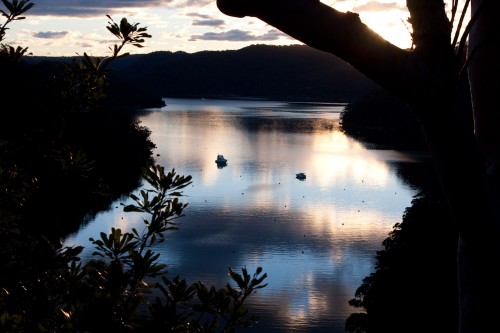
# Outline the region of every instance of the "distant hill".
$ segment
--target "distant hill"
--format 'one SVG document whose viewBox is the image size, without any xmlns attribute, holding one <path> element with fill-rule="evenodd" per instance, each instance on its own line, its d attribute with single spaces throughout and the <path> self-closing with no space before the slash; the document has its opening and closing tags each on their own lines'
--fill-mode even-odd
<svg viewBox="0 0 500 333">
<path fill-rule="evenodd" d="M 114 64 L 111 79 L 112 87 L 116 88 L 112 95 L 123 96 L 123 91 L 141 91 L 145 94 L 162 97 L 205 98 L 262 98 L 282 100 L 349 102 L 353 101 L 377 88 L 375 84 L 351 66 L 333 55 L 303 45 L 285 46 L 253 45 L 239 50 L 217 51 L 203 51 L 194 53 L 178 52 L 155 52 L 143 55 L 132 55 L 117 60 Z"/>
<path fill-rule="evenodd" d="M 261 45 L 253 45 L 237 50 L 215 51 L 202 51 L 194 53 L 161 51 L 144 54 L 132 55 L 118 59 L 112 63 L 110 78 L 111 88 L 109 105 L 145 106 L 158 104 L 163 97 L 203 98 L 257 98 L 296 101 L 351 102 L 377 89 L 378 86 L 344 61 L 333 55 L 304 45 L 281 46 Z M 44 57 L 30 56 L 22 58 L 28 63 L 34 65 L 39 71 L 47 73 L 62 73 L 62 63 L 79 57 Z"/>
</svg>

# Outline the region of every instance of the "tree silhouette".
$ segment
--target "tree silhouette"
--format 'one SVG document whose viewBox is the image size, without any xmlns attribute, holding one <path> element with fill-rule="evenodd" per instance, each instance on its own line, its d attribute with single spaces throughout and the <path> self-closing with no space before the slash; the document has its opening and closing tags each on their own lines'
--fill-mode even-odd
<svg viewBox="0 0 500 333">
<path fill-rule="evenodd" d="M 406 102 L 418 118 L 425 137 L 451 213 L 459 231 L 458 270 L 460 305 L 459 332 L 485 332 L 495 326 L 495 317 L 499 309 L 499 290 L 495 287 L 499 276 L 492 269 L 498 262 L 499 248 L 500 206 L 497 164 L 500 151 L 499 111 L 495 97 L 498 90 L 499 63 L 495 58 L 499 55 L 498 30 L 495 20 L 500 8 L 499 1 L 476 0 L 461 2 L 462 15 L 457 19 L 459 12 L 459 0 L 451 0 L 451 17 L 447 16 L 444 0 L 406 0 L 410 16 L 408 20 L 412 27 L 413 48 L 409 50 L 401 49 L 390 43 L 363 24 L 356 13 L 338 11 L 316 0 L 218 0 L 217 5 L 224 14 L 237 17 L 254 16 L 312 47 L 334 54 L 352 65 L 365 75 Z M 472 16 L 466 26 L 462 26 L 470 3 Z M 467 79 L 470 90 L 461 83 Z M 470 47 L 465 55 L 467 41 Z M 458 25 L 453 29 L 455 20 Z"/>
<path fill-rule="evenodd" d="M 62 83 L 50 80 L 66 103 L 51 105 L 50 111 L 60 130 L 54 131 L 44 122 L 27 129 L 27 119 L 33 115 L 24 112 L 20 100 L 34 97 L 26 86 L 31 76 L 23 77 L 17 69 L 27 48 L 15 48 L 1 43 L 9 22 L 22 19 L 21 15 L 33 6 L 28 0 L 1 0 L 6 8 L 0 12 L 8 20 L 0 29 L 0 92 L 3 98 L 2 129 L 0 133 L 0 316 L 0 332 L 176 332 L 231 332 L 258 324 L 258 317 L 250 313 L 247 304 L 248 297 L 265 287 L 267 275 L 259 266 L 252 275 L 245 266 L 239 272 L 229 267 L 228 274 L 229 282 L 222 288 L 209 287 L 199 281 L 190 285 L 178 276 L 170 279 L 153 246 L 165 240 L 165 234 L 177 228 L 176 219 L 182 216 L 187 205 L 179 201 L 183 189 L 191 183 L 191 176 L 179 176 L 174 170 L 166 173 L 163 166 L 150 164 L 153 144 L 149 139 L 149 131 L 128 115 L 102 111 L 98 103 L 103 95 L 110 63 L 123 55 L 122 48 L 128 44 L 139 48 L 150 35 L 138 23 L 130 24 L 125 17 L 117 25 L 109 15 L 107 29 L 122 42 L 111 47 L 112 55 L 108 57 L 93 57 L 86 54 L 64 66 Z M 74 218 L 83 223 L 86 217 L 126 192 L 123 186 L 134 173 L 133 169 L 144 164 L 141 175 L 148 187 L 141 190 L 140 195 L 130 194 L 135 203 L 124 207 L 124 211 L 146 214 L 142 231 L 133 228 L 129 233 L 113 227 L 110 233 L 100 232 L 100 238 L 89 238 L 95 248 L 90 260 L 81 260 L 82 246 L 65 246 L 60 241 Z M 10 113 L 20 113 L 19 126 L 5 116 Z M 113 154 L 136 155 L 131 159 L 113 158 Z M 25 73 L 30 74 L 32 68 L 25 66 Z M 112 184 L 112 178 L 122 185 Z M 152 290 L 158 292 L 153 299 Z M 124 121 L 127 127 L 122 131 Z"/>
</svg>

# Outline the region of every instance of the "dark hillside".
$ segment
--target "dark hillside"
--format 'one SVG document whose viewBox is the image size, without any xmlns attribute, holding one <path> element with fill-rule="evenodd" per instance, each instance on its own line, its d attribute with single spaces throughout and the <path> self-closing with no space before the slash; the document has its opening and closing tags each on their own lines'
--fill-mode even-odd
<svg viewBox="0 0 500 333">
<path fill-rule="evenodd" d="M 245 98 L 264 98 L 286 100 L 346 102 L 352 101 L 374 89 L 376 85 L 349 65 L 333 55 L 305 46 L 277 46 L 255 45 L 234 51 L 203 51 L 191 54 L 183 52 L 155 52 L 143 55 L 134 55 L 120 59 L 114 63 L 113 81 L 119 81 L 120 85 L 132 88 L 140 87 L 152 95 L 168 97 Z"/>
</svg>

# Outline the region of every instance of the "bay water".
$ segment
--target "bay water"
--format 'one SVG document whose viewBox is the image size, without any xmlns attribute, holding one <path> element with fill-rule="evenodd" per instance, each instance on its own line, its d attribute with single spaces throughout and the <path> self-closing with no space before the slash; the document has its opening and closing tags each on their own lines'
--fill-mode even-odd
<svg viewBox="0 0 500 333">
<path fill-rule="evenodd" d="M 192 175 L 192 185 L 184 189 L 182 202 L 188 203 L 184 216 L 178 220 L 179 230 L 168 233 L 166 241 L 156 248 L 171 278 L 179 274 L 190 283 L 201 281 L 209 286 L 223 287 L 229 281 L 228 266 L 237 271 L 245 266 L 251 274 L 260 266 L 268 275 L 267 286 L 251 297 L 248 302 L 251 312 L 260 316 L 261 321 L 256 327 L 242 330 L 246 332 L 345 332 L 344 325 L 349 314 L 359 311 L 348 304 L 365 277 L 374 271 L 376 250 L 382 250 L 382 243 L 397 222 L 401 222 L 404 211 L 418 191 L 398 177 L 398 166 L 408 163 L 419 163 L 419 159 L 412 154 L 390 150 L 375 149 L 344 134 L 339 127 L 339 116 L 345 105 L 333 103 L 299 103 L 259 100 L 165 99 L 166 107 L 141 110 L 138 117 L 142 125 L 151 129 L 151 138 L 157 147 L 154 152 L 156 163 L 164 166 L 166 171 L 173 169 L 180 175 Z M 101 213 L 65 241 L 65 245 L 85 245 L 85 255 L 90 256 L 93 249 L 88 239 L 113 227 L 128 231 L 132 228 L 142 229 L 144 216 L 137 213 L 124 213 L 120 203 L 133 203 L 125 198 L 116 203 L 110 211 Z M 229 160 L 224 167 L 214 162 L 219 153 Z M 295 178 L 300 171 L 306 174 L 305 181 Z"/>
</svg>

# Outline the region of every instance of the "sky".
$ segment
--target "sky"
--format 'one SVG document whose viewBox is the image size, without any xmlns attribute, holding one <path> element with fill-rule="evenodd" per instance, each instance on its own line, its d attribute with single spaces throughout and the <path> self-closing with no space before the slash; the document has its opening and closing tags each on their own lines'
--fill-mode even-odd
<svg viewBox="0 0 500 333">
<path fill-rule="evenodd" d="M 276 29 L 255 18 L 234 18 L 221 13 L 216 6 L 216 0 L 32 0 L 35 6 L 25 14 L 26 19 L 12 22 L 3 43 L 14 46 L 28 47 L 28 51 L 37 56 L 71 56 L 85 53 L 95 56 L 104 56 L 110 54 L 109 48 L 119 42 L 106 28 L 109 22 L 108 15 L 118 24 L 124 16 L 131 24 L 138 23 L 140 27 L 147 27 L 147 32 L 153 37 L 146 39 L 143 49 L 129 46 L 124 50 L 134 54 L 158 51 L 182 51 L 190 53 L 207 50 L 216 51 L 239 49 L 254 44 L 288 45 L 300 43 Z M 411 47 L 410 26 L 407 22 L 409 16 L 405 0 L 322 0 L 322 2 L 342 12 L 351 11 L 359 14 L 363 22 L 390 42 L 402 48 Z M 5 23 L 5 18 L 0 16 L 0 24 Z M 3 3 L 0 7 L 4 11 Z"/>
</svg>

